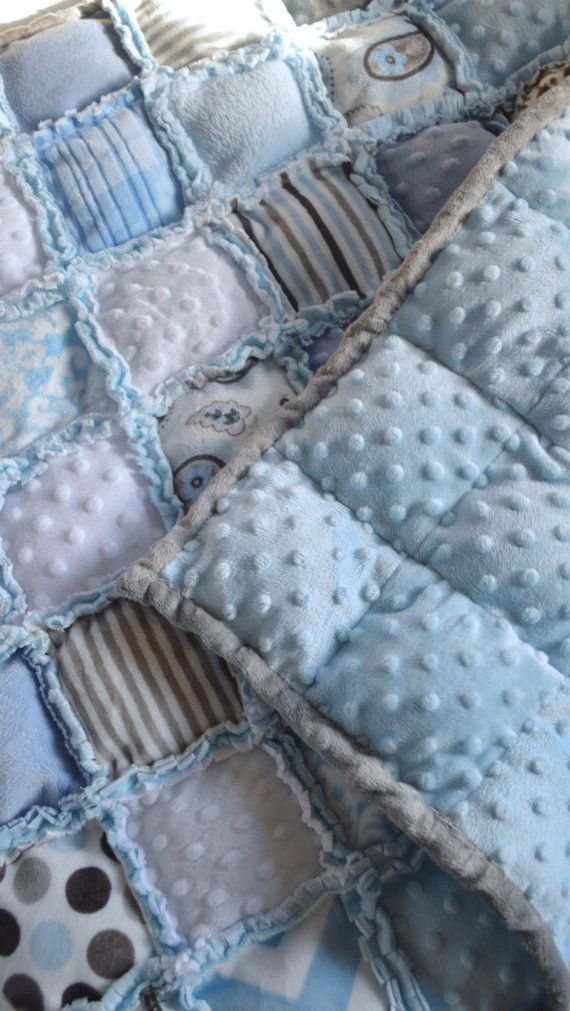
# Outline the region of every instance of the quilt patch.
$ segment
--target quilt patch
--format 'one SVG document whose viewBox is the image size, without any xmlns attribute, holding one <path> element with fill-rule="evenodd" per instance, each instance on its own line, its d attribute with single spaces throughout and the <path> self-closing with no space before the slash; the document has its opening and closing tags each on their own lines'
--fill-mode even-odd
<svg viewBox="0 0 570 1011">
<path fill-rule="evenodd" d="M 188 385 L 187 392 L 177 398 L 168 414 L 160 423 L 159 432 L 162 446 L 173 469 L 175 491 L 186 506 L 195 501 L 214 475 L 231 459 L 241 444 L 255 431 L 271 420 L 276 411 L 295 394 L 283 370 L 273 363 L 252 359 L 242 370 L 210 382 L 199 390 Z"/>
<path fill-rule="evenodd" d="M 182 215 L 182 199 L 178 185 L 171 171 L 166 154 L 157 141 L 147 122 L 142 102 L 123 91 L 109 107 L 85 112 L 80 120 L 65 119 L 35 135 L 34 140 L 37 156 L 45 168 L 48 184 L 65 222 L 80 251 L 93 252 L 117 245 L 151 230 L 179 220 Z"/>
<path fill-rule="evenodd" d="M 267 310 L 242 269 L 227 253 L 197 233 L 168 240 L 159 248 L 152 248 L 141 258 L 95 273 L 95 315 L 101 341 L 110 345 L 120 354 L 128 369 L 127 376 L 134 388 L 145 394 L 156 394 L 164 381 L 180 371 L 217 358 L 225 351 L 257 329 L 258 323 Z"/>
<path fill-rule="evenodd" d="M 226 664 L 203 646 L 195 637 L 176 629 L 151 610 L 120 600 L 99 613 L 81 618 L 65 633 L 53 632 L 58 669 L 64 691 L 86 727 L 98 758 L 111 767 L 113 774 L 121 773 L 132 764 L 145 765 L 184 750 L 207 730 L 227 720 L 240 721 L 241 711 L 234 680 Z"/>
<path fill-rule="evenodd" d="M 14 575 L 25 594 L 28 608 L 42 611 L 63 609 L 70 599 L 78 596 L 89 597 L 130 561 L 136 558 L 165 530 L 160 514 L 151 501 L 149 484 L 138 468 L 136 455 L 118 427 L 106 436 L 80 443 L 69 453 L 51 456 L 45 470 L 8 492 L 4 510 L 0 515 L 0 533 L 3 549 L 13 568 Z"/>
<path fill-rule="evenodd" d="M 424 232 L 452 194 L 489 147 L 494 135 L 479 122 L 472 120 L 465 123 L 440 124 L 420 131 L 415 135 L 379 145 L 376 152 L 376 163 L 379 172 L 389 185 L 391 192 L 419 232 Z"/>
<path fill-rule="evenodd" d="M 387 1005 L 383 994 L 360 950 L 358 930 L 350 924 L 339 899 L 325 898 L 310 916 L 286 933 L 277 935 L 263 944 L 252 946 L 230 959 L 195 991 L 195 999 L 205 1001 L 212 1011 L 237 1011 L 246 1006 L 257 1011 L 314 1011 L 327 1007 L 334 1011 L 359 1011 L 364 1008 L 374 1011 L 385 1011 Z"/>
<path fill-rule="evenodd" d="M 426 31 L 404 15 L 386 15 L 375 21 L 364 20 L 360 23 L 350 20 L 327 31 L 325 22 L 324 38 L 314 41 L 315 51 L 322 65 L 324 76 L 334 105 L 346 118 L 350 126 L 359 126 L 378 116 L 443 96 L 453 81 L 451 67 Z"/>
<path fill-rule="evenodd" d="M 64 797 L 79 791 L 83 783 L 82 777 L 66 746 L 59 728 L 46 708 L 34 671 L 21 651 L 17 651 L 0 665 L 0 712 L 2 771 L 0 790 L 0 820 L 3 824 L 23 815 L 32 807 L 45 806 L 56 810 Z M 12 740 L 12 728 L 16 723 L 19 729 L 16 741 Z"/>
<path fill-rule="evenodd" d="M 61 118 L 67 110 L 80 109 L 99 98 L 128 84 L 136 70 L 130 62 L 109 19 L 88 17 L 60 24 L 26 38 L 9 43 L 0 53 L 0 71 L 7 101 L 21 129 L 32 133 L 42 121 Z"/>
<path fill-rule="evenodd" d="M 295 310 L 323 303 L 340 292 L 354 291 L 363 299 L 371 295 L 382 277 L 400 263 L 401 225 L 387 199 L 365 187 L 359 189 L 349 160 L 336 164 L 327 164 L 309 157 L 266 179 L 262 198 L 243 205 L 237 200 L 233 201 L 232 223 L 245 233 L 264 258 L 270 271 Z"/>
<path fill-rule="evenodd" d="M 261 175 L 324 139 L 324 127 L 335 122 L 318 109 L 322 101 L 312 79 L 313 68 L 307 57 L 296 51 L 291 52 L 288 59 L 280 58 L 279 50 L 252 65 L 239 65 L 231 76 L 221 67 L 206 77 L 198 72 L 182 71 L 177 76 L 167 75 L 157 77 L 155 85 L 147 89 L 155 117 L 178 133 L 190 182 L 195 175 L 207 185 L 217 184 L 232 193 L 251 187 Z"/>
<path fill-rule="evenodd" d="M 46 257 L 39 237 L 36 218 L 31 208 L 25 204 L 12 179 L 6 171 L 1 171 L 0 176 L 0 225 L 4 239 L 3 253 L 0 263 L 0 295 L 4 296 L 30 279 L 39 276 L 45 267 Z"/>
<path fill-rule="evenodd" d="M 82 997 L 89 1001 L 101 998 L 113 980 L 127 972 L 134 964 L 152 954 L 152 945 L 141 915 L 128 891 L 123 873 L 104 835 L 97 826 L 91 824 L 76 834 L 43 844 L 32 854 L 24 853 L 4 870 L 0 886 L 0 986 L 7 1007 L 20 1011 L 54 1011 Z"/>
<path fill-rule="evenodd" d="M 259 41 L 265 36 L 271 24 L 287 22 L 287 12 L 280 0 L 241 0 L 224 9 L 201 0 L 190 7 L 179 0 L 143 0 L 135 5 L 137 19 L 152 54 L 159 63 L 177 69 L 194 62 Z"/>
<path fill-rule="evenodd" d="M 36 298 L 40 305 L 27 307 L 14 319 L 0 319 L 0 346 L 2 350 L 3 365 L 0 378 L 0 395 L 2 399 L 2 419 L 0 423 L 0 446 L 3 457 L 17 456 L 35 441 L 47 436 L 86 416 L 108 416 L 116 410 L 107 393 L 104 372 L 92 359 L 76 332 L 77 314 L 63 294 L 57 291 L 46 293 L 45 306 L 40 307 L 44 292 L 39 288 Z"/>
<path fill-rule="evenodd" d="M 289 786 L 277 776 L 273 758 L 260 748 L 247 753 L 223 756 L 159 791 L 149 790 L 142 796 L 129 799 L 126 829 L 129 837 L 144 853 L 144 876 L 165 897 L 169 919 L 175 929 L 194 943 L 239 921 L 271 910 L 291 894 L 298 885 L 317 876 L 321 867 L 319 838 L 313 829 L 304 823 L 298 803 Z"/>
</svg>

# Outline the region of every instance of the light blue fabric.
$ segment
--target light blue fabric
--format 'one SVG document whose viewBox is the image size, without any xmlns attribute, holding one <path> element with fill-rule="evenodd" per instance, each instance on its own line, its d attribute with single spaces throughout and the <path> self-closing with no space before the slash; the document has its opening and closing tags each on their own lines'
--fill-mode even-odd
<svg viewBox="0 0 570 1011">
<path fill-rule="evenodd" d="M 531 959 L 488 911 L 477 897 L 465 891 L 455 881 L 426 859 L 420 869 L 412 875 L 400 875 L 385 885 L 380 896 L 380 906 L 394 926 L 395 942 L 411 959 L 431 1011 L 448 1011 L 452 1007 L 485 1009 L 489 1011 L 528 1011 L 540 1007 L 541 987 Z"/>
<path fill-rule="evenodd" d="M 426 0 L 423 6 L 432 7 L 457 35 L 476 63 L 478 72 L 483 83 L 498 86 L 502 85 L 508 77 L 538 59 L 540 63 L 548 62 L 542 56 L 566 39 L 570 32 L 570 18 L 567 0 L 552 0 L 547 4 L 528 2 L 524 0 L 443 0 Z M 560 53 L 551 58 L 560 58 Z"/>
<path fill-rule="evenodd" d="M 210 613 L 225 620 L 237 637 L 260 652 L 320 713 L 385 762 L 399 781 L 413 785 L 433 807 L 457 820 L 475 846 L 501 865 L 551 927 L 563 958 L 569 957 L 568 816 L 565 794 L 570 753 L 570 689 L 563 674 L 570 673 L 570 476 L 568 388 L 560 379 L 566 367 L 568 309 L 563 280 L 570 250 L 567 227 L 541 206 L 528 148 L 504 173 L 393 316 L 388 330 L 374 337 L 366 355 L 336 383 L 331 392 L 250 469 L 162 575 Z M 565 117 L 541 135 L 541 156 L 559 164 Z M 552 393 L 566 399 L 565 413 L 553 413 Z M 557 192 L 548 207 L 566 209 Z M 521 195 L 528 184 L 535 208 Z M 516 194 L 509 190 L 509 180 L 521 180 Z"/>
<path fill-rule="evenodd" d="M 2 362 L 0 373 L 0 400 L 2 407 L 0 418 L 0 452 L 5 456 L 14 456 L 22 452 L 36 440 L 55 432 L 84 416 L 95 413 L 109 415 L 117 410 L 106 392 L 104 371 L 93 362 L 75 330 L 76 315 L 65 300 L 10 321 L 0 321 L 0 355 Z"/>
<path fill-rule="evenodd" d="M 501 398 L 535 426 L 546 438 L 570 449 L 570 423 L 566 379 L 566 356 L 569 349 L 567 276 L 570 248 L 568 228 L 543 211 L 530 207 L 527 200 L 512 193 L 510 184 L 527 166 L 527 156 L 508 167 L 480 206 L 470 215 L 458 235 L 425 274 L 412 299 L 408 299 L 392 320 L 391 331 L 427 350 L 458 373 L 465 376 L 487 393 Z M 552 135 L 552 147 L 558 149 L 557 135 Z"/>
<path fill-rule="evenodd" d="M 212 181 L 222 183 L 234 192 L 256 180 L 260 174 L 278 166 L 319 139 L 319 131 L 309 117 L 302 94 L 291 67 L 283 60 L 271 59 L 231 75 L 224 74 L 212 76 L 204 80 L 197 76 L 180 74 L 173 77 L 168 88 L 157 103 L 157 110 L 168 109 L 177 116 L 188 137 L 189 157 L 205 167 Z"/>
<path fill-rule="evenodd" d="M 58 25 L 8 45 L 0 54 L 0 73 L 3 80 L 6 97 L 22 129 L 32 132 L 42 120 L 59 118 L 68 110 L 78 109 L 127 84 L 135 71 L 120 45 L 119 40 L 109 21 L 105 19 L 86 18 Z"/>
<path fill-rule="evenodd" d="M 53 808 L 58 806 L 64 796 L 76 791 L 83 785 L 79 773 L 64 744 L 62 736 L 51 719 L 41 698 L 39 688 L 31 669 L 20 654 L 16 653 L 0 667 L 0 750 L 1 754 L 0 795 L 0 822 L 4 823 L 21 815 L 34 805 L 46 805 Z"/>
<path fill-rule="evenodd" d="M 83 250 L 93 252 L 122 243 L 155 228 L 170 224 L 180 219 L 183 210 L 181 193 L 171 172 L 167 156 L 158 143 L 147 122 L 141 100 L 132 101 L 132 96 L 125 92 L 111 105 L 85 115 L 78 121 L 67 119 L 37 135 L 35 141 L 37 153 L 45 167 L 53 192 L 72 235 Z"/>
<path fill-rule="evenodd" d="M 270 451 L 228 497 L 228 511 L 242 516 L 236 525 L 227 522 L 225 509 L 207 523 L 201 533 L 167 571 L 182 591 L 241 631 L 248 640 L 255 643 L 274 669 L 289 671 L 300 669 L 309 681 L 321 664 L 325 663 L 348 630 L 360 618 L 378 592 L 378 581 L 384 581 L 399 562 L 396 553 L 377 538 L 370 527 L 362 526 L 350 513 L 308 480 L 296 463 L 283 459 L 276 449 Z M 307 547 L 303 551 L 283 550 L 277 568 L 273 555 L 275 545 L 290 541 L 290 530 Z M 306 617 L 310 614 L 318 623 L 318 634 Z"/>
<path fill-rule="evenodd" d="M 495 136 L 478 121 L 473 120 L 463 123 L 441 124 L 421 130 L 415 135 L 380 144 L 376 152 L 376 162 L 378 170 L 388 184 L 392 195 L 406 213 L 419 232 L 425 231 L 441 208 L 485 152 Z"/>
</svg>

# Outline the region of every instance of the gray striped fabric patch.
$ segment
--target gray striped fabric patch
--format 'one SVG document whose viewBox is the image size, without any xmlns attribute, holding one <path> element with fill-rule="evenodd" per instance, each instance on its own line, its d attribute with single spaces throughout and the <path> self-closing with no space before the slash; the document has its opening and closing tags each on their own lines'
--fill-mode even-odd
<svg viewBox="0 0 570 1011">
<path fill-rule="evenodd" d="M 120 600 L 99 613 L 81 618 L 63 633 L 54 633 L 59 671 L 63 689 L 84 725 L 98 758 L 109 765 L 115 775 L 132 764 L 145 765 L 172 754 L 179 753 L 208 729 L 226 720 L 238 721 L 242 714 L 233 678 L 226 663 L 205 649 L 195 636 L 177 629 L 151 609 Z"/>
<path fill-rule="evenodd" d="M 169 0 L 140 0 L 135 9 L 136 17 L 152 54 L 159 63 L 178 69 L 191 62 L 210 57 L 218 51 L 238 48 L 261 39 L 269 28 L 258 9 L 254 0 L 233 0 L 231 5 L 202 0 L 188 5 L 186 11 L 183 4 Z"/>
<path fill-rule="evenodd" d="M 345 291 L 355 291 L 362 297 L 372 296 L 385 273 L 399 266 L 400 258 L 388 228 L 381 218 L 381 209 L 377 201 L 361 192 L 350 179 L 351 165 L 348 160 L 340 164 L 322 166 L 309 157 L 266 181 L 265 196 L 255 203 L 242 205 L 235 199 L 230 219 L 235 227 L 246 234 L 263 256 L 270 270 L 295 310 L 322 303 L 334 295 Z"/>
</svg>

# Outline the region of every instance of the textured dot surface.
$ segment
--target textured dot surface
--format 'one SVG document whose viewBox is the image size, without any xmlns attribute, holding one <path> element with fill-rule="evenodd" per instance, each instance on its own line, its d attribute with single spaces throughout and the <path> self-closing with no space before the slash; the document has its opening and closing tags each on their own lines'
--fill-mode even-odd
<svg viewBox="0 0 570 1011">
<path fill-rule="evenodd" d="M 476 391 L 467 390 L 464 381 L 450 370 L 428 358 L 424 352 L 398 337 L 396 330 L 388 336 L 376 338 L 361 364 L 365 376 L 357 384 L 362 414 L 353 414 L 355 384 L 352 372 L 341 378 L 332 394 L 320 406 L 327 413 L 324 427 L 318 409 L 308 412 L 302 427 L 290 430 L 276 445 L 286 457 L 296 461 L 315 482 L 327 487 L 358 516 L 363 508 L 375 531 L 393 544 L 396 540 L 411 553 L 498 454 L 501 444 L 521 423 L 488 404 Z M 352 440 L 359 433 L 366 446 L 356 457 Z M 351 480 L 355 464 L 364 468 L 365 482 Z M 316 450 L 319 440 L 327 445 L 328 455 L 323 458 Z"/>
<path fill-rule="evenodd" d="M 468 5 L 461 0 L 444 0 L 437 4 L 438 15 L 447 22 L 476 61 L 478 74 L 484 83 L 498 86 L 505 82 L 507 76 L 531 63 L 538 54 L 547 52 L 568 35 L 568 8 L 565 0 L 553 0 L 548 6 L 522 3 L 511 0 L 472 0 Z"/>
<path fill-rule="evenodd" d="M 0 226 L 3 237 L 3 249 L 0 261 L 0 297 L 21 285 L 30 278 L 40 275 L 45 264 L 45 255 L 42 249 L 36 223 L 31 209 L 25 205 L 6 171 L 0 170 Z"/>
<path fill-rule="evenodd" d="M 532 959 L 515 940 L 513 935 L 488 913 L 478 897 L 464 889 L 429 860 L 425 860 L 419 870 L 411 874 L 396 877 L 382 890 L 382 909 L 387 912 L 393 925 L 397 944 L 411 958 L 418 980 L 426 992 L 444 995 L 442 1006 L 446 1009 L 473 1009 L 485 1006 L 492 1008 L 522 1006 L 539 998 L 541 987 Z"/>
<path fill-rule="evenodd" d="M 211 518 L 167 571 L 185 593 L 218 616 L 227 620 L 246 640 L 263 649 L 268 664 L 282 671 L 302 669 L 308 679 L 336 648 L 337 642 L 367 609 L 373 582 L 381 585 L 398 562 L 398 555 L 376 537 L 369 526 L 359 522 L 330 496 L 309 483 L 294 461 L 285 460 L 276 450 L 270 450 L 228 496 L 228 509 Z M 300 543 L 312 544 L 304 566 L 296 565 L 290 546 Z M 307 615 L 318 614 L 322 632 L 317 637 Z M 219 563 L 228 564 L 229 578 L 219 581 Z M 268 561 L 260 567 L 257 562 L 261 555 Z"/>
<path fill-rule="evenodd" d="M 379 602 L 363 617 L 350 640 L 341 646 L 329 664 L 321 668 L 310 687 L 298 684 L 310 702 L 384 759 L 389 759 L 396 777 L 417 787 L 428 802 L 448 813 L 480 785 L 490 768 L 517 736 L 530 712 L 539 710 L 544 690 L 558 690 L 564 679 L 552 668 L 538 660 L 533 649 L 522 644 L 508 624 L 498 629 L 496 619 L 413 561 L 404 562 L 389 581 Z M 391 621 L 398 622 L 395 636 L 386 635 Z"/>
<path fill-rule="evenodd" d="M 437 529 L 422 545 L 421 557 L 483 607 L 502 614 L 512 622 L 521 638 L 548 653 L 551 662 L 564 673 L 570 673 L 570 656 L 565 644 L 570 634 L 570 581 L 565 577 L 570 571 L 570 543 L 565 538 L 566 525 L 570 522 L 570 508 L 565 496 L 570 480 L 570 469 L 561 450 L 547 451 L 533 432 L 525 428 L 516 451 L 504 450 L 487 470 L 485 487 L 472 489 L 454 509 L 455 521 L 450 527 Z"/>
<path fill-rule="evenodd" d="M 481 205 L 470 214 L 451 246 L 447 246 L 424 274 L 422 292 L 407 300 L 391 320 L 393 331 L 425 349 L 492 396 L 499 396 L 553 442 L 570 448 L 570 424 L 568 420 L 568 395 L 570 379 L 566 358 L 568 351 L 567 317 L 564 307 L 565 273 L 570 267 L 566 227 L 545 213 L 538 180 L 540 158 L 545 149 L 551 151 L 556 163 L 568 164 L 567 119 L 562 117 L 511 163 L 517 171 L 504 174 L 489 192 Z M 554 218 L 570 219 L 570 199 L 566 168 L 562 167 Z M 541 259 L 529 255 L 529 238 L 532 234 L 540 245 Z M 461 272 L 464 280 L 460 288 L 446 285 L 451 272 Z M 500 264 L 500 282 L 493 280 L 488 271 Z M 425 327 L 426 305 L 429 309 L 430 327 Z M 530 194 L 530 202 L 519 197 L 519 191 Z M 564 154 L 559 153 L 564 135 Z"/>
<path fill-rule="evenodd" d="M 29 607 L 42 609 L 61 605 L 73 595 L 92 591 L 134 559 L 143 556 L 149 545 L 163 533 L 162 520 L 148 497 L 147 482 L 139 470 L 125 438 L 117 429 L 108 440 L 81 444 L 68 456 L 51 457 L 47 468 L 37 479 L 9 493 L 8 501 L 21 510 L 22 520 L 10 522 L 10 510 L 0 516 L 0 530 L 6 554 L 13 559 L 15 576 L 27 595 Z M 117 469 L 117 481 L 112 495 L 100 496 L 101 476 L 110 466 Z M 70 497 L 64 504 L 58 503 L 53 494 L 62 485 L 70 488 Z M 100 553 L 101 544 L 117 545 L 109 555 Z M 42 512 L 38 517 L 36 496 L 42 500 Z M 96 503 L 100 508 L 85 510 L 86 501 L 89 505 Z"/>
<path fill-rule="evenodd" d="M 254 330 L 264 311 L 263 305 L 248 284 L 244 274 L 229 256 L 198 235 L 169 240 L 131 266 L 115 267 L 112 272 L 102 272 L 97 275 L 97 320 L 101 329 L 101 337 L 122 355 L 128 365 L 130 381 L 136 388 L 146 393 L 154 391 L 161 382 L 186 367 L 216 358 L 231 345 Z"/>
<path fill-rule="evenodd" d="M 195 770 L 171 786 L 163 787 L 156 803 L 149 808 L 142 804 L 144 797 L 129 799 L 128 804 L 134 820 L 127 824 L 129 835 L 143 850 L 159 890 L 165 895 L 170 912 L 175 916 L 178 928 L 191 942 L 233 923 L 241 917 L 272 909 L 294 890 L 299 883 L 319 873 L 319 842 L 316 834 L 302 822 L 300 809 L 290 788 L 277 777 L 273 759 L 260 748 Z M 167 839 L 166 847 L 158 852 L 152 845 L 158 833 Z M 211 805 L 218 805 L 215 820 L 210 817 Z M 275 826 L 281 826 L 281 833 L 275 834 Z"/>
<path fill-rule="evenodd" d="M 475 120 L 465 123 L 441 124 L 419 131 L 411 137 L 383 143 L 378 146 L 375 157 L 378 170 L 387 182 L 394 197 L 420 232 L 425 231 L 435 216 L 485 152 L 493 139 L 493 135 Z M 449 273 L 446 284 L 452 288 L 460 288 L 463 283 L 463 276 L 458 270 Z M 445 172 L 446 155 L 451 148 L 457 150 L 458 156 Z M 436 189 L 433 184 L 435 179 L 439 184 Z"/>
</svg>

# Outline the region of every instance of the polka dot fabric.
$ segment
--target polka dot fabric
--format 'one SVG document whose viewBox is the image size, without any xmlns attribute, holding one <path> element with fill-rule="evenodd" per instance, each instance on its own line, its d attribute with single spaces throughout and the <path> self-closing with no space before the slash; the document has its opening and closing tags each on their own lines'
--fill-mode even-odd
<svg viewBox="0 0 570 1011">
<path fill-rule="evenodd" d="M 100 829 L 92 823 L 75 834 L 51 841 L 24 853 L 0 872 L 0 987 L 5 1007 L 21 1011 L 54 1011 L 80 997 L 99 1000 L 113 981 L 126 972 L 137 962 L 151 955 L 152 946 L 141 916 L 128 891 L 122 870 Z"/>
</svg>

